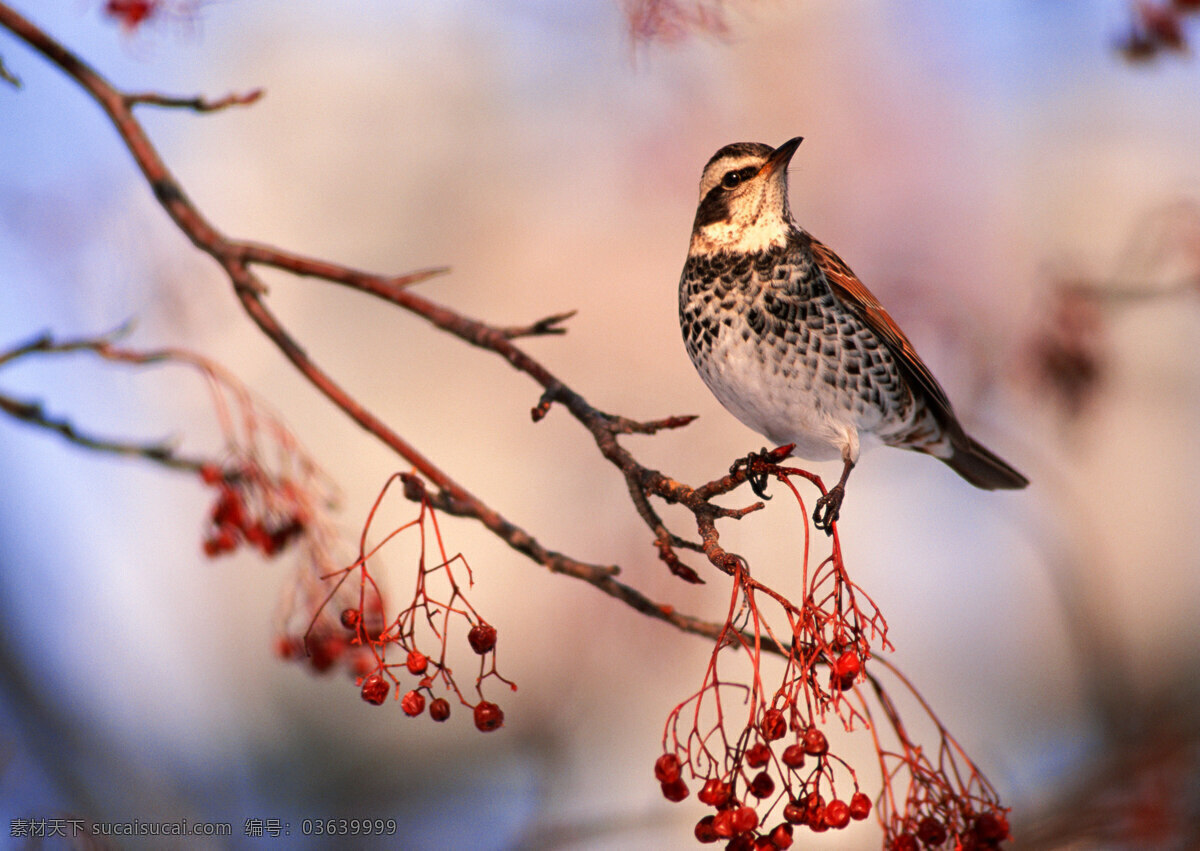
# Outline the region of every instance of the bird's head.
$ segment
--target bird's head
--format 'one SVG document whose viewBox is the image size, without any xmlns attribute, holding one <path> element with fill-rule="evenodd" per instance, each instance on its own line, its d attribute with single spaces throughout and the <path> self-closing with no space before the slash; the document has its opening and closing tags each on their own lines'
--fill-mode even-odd
<svg viewBox="0 0 1200 851">
<path fill-rule="evenodd" d="M 726 251 L 734 253 L 756 252 L 783 245 L 793 226 L 788 201 L 787 166 L 803 138 L 796 137 L 775 148 L 759 143 L 735 143 L 720 149 L 705 166 L 700 183 L 700 201 L 694 224 L 689 255 Z"/>
</svg>

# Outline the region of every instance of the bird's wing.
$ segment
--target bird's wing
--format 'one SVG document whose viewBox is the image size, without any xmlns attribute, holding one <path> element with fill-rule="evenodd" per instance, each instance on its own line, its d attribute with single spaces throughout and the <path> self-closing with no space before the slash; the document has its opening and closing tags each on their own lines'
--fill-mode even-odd
<svg viewBox="0 0 1200 851">
<path fill-rule="evenodd" d="M 911 342 L 877 299 L 842 260 L 827 246 L 813 238 L 810 246 L 816 263 L 823 273 L 835 297 L 846 307 L 860 317 L 886 346 L 908 379 L 924 393 L 926 400 L 937 409 L 938 420 L 944 423 L 957 423 L 951 405 L 945 392 L 916 352 Z"/>
</svg>

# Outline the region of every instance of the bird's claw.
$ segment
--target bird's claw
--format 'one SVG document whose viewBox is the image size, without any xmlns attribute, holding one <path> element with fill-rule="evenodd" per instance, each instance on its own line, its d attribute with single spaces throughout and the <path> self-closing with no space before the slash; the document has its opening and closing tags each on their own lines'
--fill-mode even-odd
<svg viewBox="0 0 1200 851">
<path fill-rule="evenodd" d="M 751 452 L 746 456 L 736 461 L 731 466 L 729 472 L 735 474 L 745 469 L 746 479 L 755 495 L 768 502 L 771 498 L 766 492 L 769 476 L 768 472 L 751 472 L 751 466 L 757 461 L 765 461 L 769 463 L 774 463 L 773 454 L 764 447 L 758 452 Z"/>
<path fill-rule="evenodd" d="M 828 535 L 832 535 L 833 525 L 839 517 L 840 509 L 845 494 L 844 485 L 838 484 L 817 500 L 812 517 L 814 525 L 818 530 L 823 531 Z"/>
</svg>

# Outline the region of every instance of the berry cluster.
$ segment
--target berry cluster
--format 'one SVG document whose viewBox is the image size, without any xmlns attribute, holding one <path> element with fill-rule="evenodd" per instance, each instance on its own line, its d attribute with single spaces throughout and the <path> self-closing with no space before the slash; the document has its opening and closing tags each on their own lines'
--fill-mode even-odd
<svg viewBox="0 0 1200 851">
<path fill-rule="evenodd" d="M 697 800 L 713 809 L 695 824 L 695 839 L 740 851 L 789 848 L 802 828 L 816 833 L 847 828 L 874 815 L 884 830 L 887 847 L 937 848 L 952 838 L 962 847 L 995 848 L 1007 835 L 1007 825 L 993 789 L 932 714 L 942 739 L 933 763 L 920 746 L 911 741 L 878 672 L 891 672 L 907 689 L 912 687 L 877 651 L 890 649 L 886 622 L 869 596 L 849 578 L 843 563 L 836 527 L 830 540 L 831 552 L 813 568 L 808 563 L 811 542 L 806 522 L 799 596 L 792 599 L 752 578 L 739 557 L 727 559 L 733 587 L 729 606 L 700 689 L 669 714 L 654 772 L 664 797 L 673 802 L 685 801 L 695 786 Z M 872 732 L 884 786 L 876 800 L 860 789 L 857 770 L 833 748 L 826 731 L 832 727 L 849 734 L 864 727 Z M 790 478 L 809 474 L 767 462 L 761 472 L 783 481 L 792 491 L 804 518 L 808 512 Z M 882 708 L 882 719 L 900 747 L 889 751 L 871 710 L 873 701 Z M 767 605 L 781 609 L 787 633 L 771 625 Z M 776 666 L 780 659 L 782 671 L 766 685 L 767 671 Z M 737 676 L 727 673 L 732 664 L 742 667 Z M 929 708 L 914 690 L 919 705 Z M 749 713 L 734 714 L 743 705 Z"/>
<path fill-rule="evenodd" d="M 310 628 L 306 642 L 312 667 L 327 659 L 331 648 L 352 653 L 352 667 L 363 701 L 381 706 L 393 692 L 406 716 L 415 717 L 428 713 L 436 723 L 448 720 L 452 712 L 452 699 L 471 710 L 475 728 L 486 733 L 503 726 L 504 710 L 483 696 L 483 684 L 493 677 L 515 690 L 516 686 L 496 671 L 497 628 L 483 620 L 465 597 L 455 572 L 465 571 L 468 586 L 474 583 L 471 569 L 461 554 L 447 557 L 436 515 L 421 480 L 407 473 L 391 477 L 380 492 L 364 526 L 359 556 L 350 566 L 329 574 L 326 579 L 335 582 L 314 620 L 319 622 L 332 601 L 343 595 L 348 579 L 357 576 L 359 602 L 339 612 L 340 636 L 325 628 Z M 411 603 L 389 620 L 371 568 L 381 548 L 405 531 L 415 532 L 419 540 L 415 590 Z M 382 543 L 368 550 L 366 540 L 377 512 L 389 488 L 401 481 L 406 498 L 420 503 L 418 517 L 385 535 Z M 475 683 L 476 699 L 469 699 L 456 682 L 449 660 L 452 628 L 459 621 L 467 625 L 465 645 L 481 660 Z M 430 563 L 425 548 L 430 538 L 436 542 L 438 561 Z M 389 654 L 402 653 L 403 662 L 389 662 Z"/>
<path fill-rule="evenodd" d="M 274 480 L 257 466 L 246 465 L 235 471 L 223 470 L 215 465 L 206 465 L 200 470 L 204 484 L 217 488 L 218 496 L 209 516 L 209 526 L 203 542 L 204 553 L 210 558 L 232 552 L 245 543 L 267 557 L 274 557 L 306 532 L 307 515 L 302 501 L 296 498 L 296 486 L 288 480 Z"/>
</svg>

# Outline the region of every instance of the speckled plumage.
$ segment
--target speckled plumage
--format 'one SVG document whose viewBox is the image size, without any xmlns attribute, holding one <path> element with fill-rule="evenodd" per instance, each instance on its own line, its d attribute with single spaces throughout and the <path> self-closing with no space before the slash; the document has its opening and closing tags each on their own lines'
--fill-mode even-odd
<svg viewBox="0 0 1200 851">
<path fill-rule="evenodd" d="M 945 394 L 901 330 L 837 254 L 795 224 L 788 206 L 786 168 L 800 140 L 794 139 L 776 149 L 756 143 L 740 143 L 720 149 L 705 167 L 689 254 L 679 285 L 679 312 L 684 341 L 695 367 L 720 402 L 744 423 L 778 445 L 795 444 L 794 454 L 812 461 L 842 459 L 845 466 L 833 500 L 815 519 L 826 530 L 837 515 L 846 479 L 863 449 L 880 443 L 925 452 L 943 460 L 974 485 L 987 489 L 1025 487 L 1027 480 L 963 431 Z"/>
</svg>

